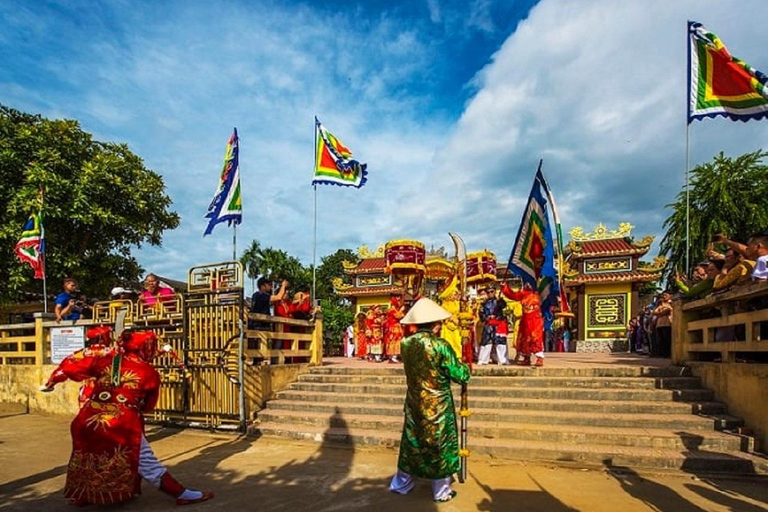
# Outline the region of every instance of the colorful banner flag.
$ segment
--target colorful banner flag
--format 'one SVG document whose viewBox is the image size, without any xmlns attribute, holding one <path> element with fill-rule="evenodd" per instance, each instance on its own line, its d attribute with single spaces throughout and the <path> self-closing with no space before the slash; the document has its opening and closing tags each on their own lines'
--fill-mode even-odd
<svg viewBox="0 0 768 512">
<path fill-rule="evenodd" d="M 367 182 L 367 164 L 361 163 L 354 159 L 351 151 L 338 139 L 324 128 L 317 118 L 315 118 L 316 128 L 316 154 L 314 178 L 312 184 L 330 184 L 342 186 L 362 187 Z"/>
<path fill-rule="evenodd" d="M 709 31 L 699 23 L 688 21 L 689 43 L 689 83 L 688 122 L 709 117 L 723 116 L 735 120 L 763 119 L 768 114 L 768 77 L 741 60 L 731 55 L 718 37 Z"/>
<path fill-rule="evenodd" d="M 44 258 L 45 248 L 44 231 L 41 212 L 31 214 L 24 226 L 21 238 L 14 248 L 14 252 L 21 261 L 29 264 L 35 270 L 34 279 L 44 279 L 45 268 L 44 267 Z"/>
<path fill-rule="evenodd" d="M 542 173 L 540 166 L 535 177 L 532 189 L 510 257 L 508 265 L 508 269 L 539 292 L 541 299 L 541 311 L 549 311 L 550 305 L 557 305 L 557 300 L 559 289 L 554 262 L 554 246 L 551 228 L 548 218 L 547 209 L 547 199 L 548 189 Z"/>
<path fill-rule="evenodd" d="M 206 218 L 211 219 L 205 231 L 204 236 L 211 234 L 215 226 L 219 223 L 227 221 L 229 225 L 242 223 L 242 208 L 240 190 L 239 163 L 239 140 L 236 127 L 228 142 L 218 188 L 209 206 Z"/>
</svg>

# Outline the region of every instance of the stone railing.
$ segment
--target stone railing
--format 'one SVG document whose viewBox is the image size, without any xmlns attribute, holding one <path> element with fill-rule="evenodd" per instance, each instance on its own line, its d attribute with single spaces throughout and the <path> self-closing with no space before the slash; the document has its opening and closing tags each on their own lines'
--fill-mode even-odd
<svg viewBox="0 0 768 512">
<path fill-rule="evenodd" d="M 768 368 L 768 282 L 758 282 L 690 302 L 675 301 L 673 318 L 672 362 L 676 364 L 688 366 L 696 376 L 700 377 L 704 386 L 713 391 L 718 399 L 726 403 L 730 413 L 742 418 L 757 440 L 757 449 L 765 452 L 768 448 Z"/>
<path fill-rule="evenodd" d="M 747 362 L 768 362 L 768 287 L 767 282 L 757 282 L 698 300 L 686 302 L 679 301 L 674 304 L 673 323 L 673 362 L 680 364 L 692 361 Z"/>
</svg>

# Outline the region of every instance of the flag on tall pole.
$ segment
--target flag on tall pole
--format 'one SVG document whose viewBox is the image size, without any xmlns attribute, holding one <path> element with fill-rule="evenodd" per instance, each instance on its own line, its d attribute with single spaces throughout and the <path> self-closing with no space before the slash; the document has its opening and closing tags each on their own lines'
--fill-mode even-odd
<svg viewBox="0 0 768 512">
<path fill-rule="evenodd" d="M 541 170 L 540 162 L 508 264 L 508 269 L 539 292 L 541 299 L 541 311 L 549 311 L 550 305 L 556 305 L 559 289 L 556 270 L 554 263 L 555 255 L 551 228 L 548 217 L 546 196 L 548 189 Z"/>
<path fill-rule="evenodd" d="M 13 250 L 21 262 L 27 263 L 34 269 L 34 279 L 44 279 L 45 275 L 45 268 L 44 261 L 45 247 L 44 230 L 41 211 L 30 215 L 23 227 L 23 231 L 20 239 Z"/>
<path fill-rule="evenodd" d="M 205 218 L 211 219 L 205 231 L 204 236 L 211 234 L 216 225 L 226 221 L 230 225 L 239 225 L 242 220 L 242 209 L 240 189 L 239 162 L 239 140 L 236 127 L 228 142 L 224 160 L 224 163 L 217 190 L 210 204 Z"/>
<path fill-rule="evenodd" d="M 724 116 L 732 120 L 762 119 L 768 115 L 768 77 L 745 62 L 731 55 L 717 35 L 709 31 L 700 23 L 688 21 L 689 51 L 688 123 L 708 117 Z"/>
<path fill-rule="evenodd" d="M 367 182 L 367 164 L 355 160 L 351 151 L 337 138 L 323 127 L 319 120 L 315 116 L 316 138 L 315 167 L 313 185 L 322 184 L 328 184 L 360 188 Z"/>
</svg>

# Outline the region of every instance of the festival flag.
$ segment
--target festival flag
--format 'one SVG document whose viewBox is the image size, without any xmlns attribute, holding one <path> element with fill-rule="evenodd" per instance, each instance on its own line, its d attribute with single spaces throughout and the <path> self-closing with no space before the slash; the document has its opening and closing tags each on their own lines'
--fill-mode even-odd
<svg viewBox="0 0 768 512">
<path fill-rule="evenodd" d="M 367 182 L 367 164 L 361 163 L 354 159 L 351 151 L 337 138 L 325 129 L 315 116 L 316 134 L 316 154 L 314 178 L 312 184 L 330 184 L 342 186 L 362 187 Z"/>
<path fill-rule="evenodd" d="M 559 288 L 554 262 L 554 246 L 551 228 L 547 213 L 547 201 L 548 187 L 541 171 L 541 162 L 534 181 L 530 195 L 512 251 L 508 264 L 508 269 L 539 292 L 541 299 L 541 311 L 548 311 L 551 304 L 556 306 Z"/>
<path fill-rule="evenodd" d="M 29 218 L 24 225 L 21 238 L 14 248 L 14 252 L 21 261 L 29 264 L 35 270 L 34 279 L 44 279 L 45 270 L 44 265 L 45 242 L 44 237 L 44 231 L 41 212 L 31 214 Z"/>
<path fill-rule="evenodd" d="M 735 120 L 747 121 L 751 119 L 761 119 L 768 115 L 768 77 L 743 61 L 731 55 L 718 37 L 709 31 L 699 23 L 688 21 L 689 43 L 689 83 L 688 122 L 709 117 L 723 116 Z"/>
<path fill-rule="evenodd" d="M 240 190 L 239 163 L 239 140 L 236 127 L 228 142 L 218 188 L 210 204 L 205 218 L 211 219 L 205 231 L 204 236 L 211 234 L 215 226 L 219 223 L 227 221 L 229 225 L 242 223 L 242 208 Z"/>
</svg>

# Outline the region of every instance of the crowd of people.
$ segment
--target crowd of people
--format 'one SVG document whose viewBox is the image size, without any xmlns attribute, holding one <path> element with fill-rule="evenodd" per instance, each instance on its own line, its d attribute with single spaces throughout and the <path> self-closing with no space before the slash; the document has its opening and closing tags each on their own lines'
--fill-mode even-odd
<svg viewBox="0 0 768 512">
<path fill-rule="evenodd" d="M 652 303 L 631 319 L 627 327 L 627 335 L 631 350 L 638 353 L 661 357 L 669 357 L 671 353 L 671 331 L 673 311 L 672 303 L 673 299 L 694 300 L 721 293 L 756 282 L 768 281 L 768 232 L 764 231 L 749 238 L 746 244 L 731 240 L 724 234 L 717 234 L 713 236 L 711 245 L 706 254 L 707 259 L 697 264 L 693 269 L 690 278 L 677 274 L 673 280 L 675 287 L 667 290 L 655 297 Z M 716 329 L 715 336 L 716 341 L 734 341 L 740 338 L 739 328 L 725 327 Z M 745 302 L 719 308 L 714 314 L 728 314 L 760 305 Z M 722 253 L 714 250 L 716 244 L 724 249 Z M 722 311 L 724 307 L 729 311 Z"/>
<path fill-rule="evenodd" d="M 545 352 L 566 352 L 570 350 L 571 331 L 567 321 L 557 315 L 554 307 L 542 312 L 538 293 L 527 286 L 513 288 L 506 284 L 499 289 L 492 284 L 472 291 L 463 312 L 457 279 L 451 279 L 435 298 L 450 315 L 441 325 L 440 337 L 446 341 L 460 360 L 475 362 L 480 365 L 497 364 L 543 365 Z M 399 320 L 405 315 L 401 297 L 394 294 L 386 311 L 376 304 L 358 314 L 355 325 L 351 325 L 345 330 L 343 343 L 346 357 L 354 357 L 373 362 L 397 362 L 400 352 L 400 340 L 409 333 Z M 464 343 L 462 339 L 462 320 L 470 342 Z"/>
</svg>

